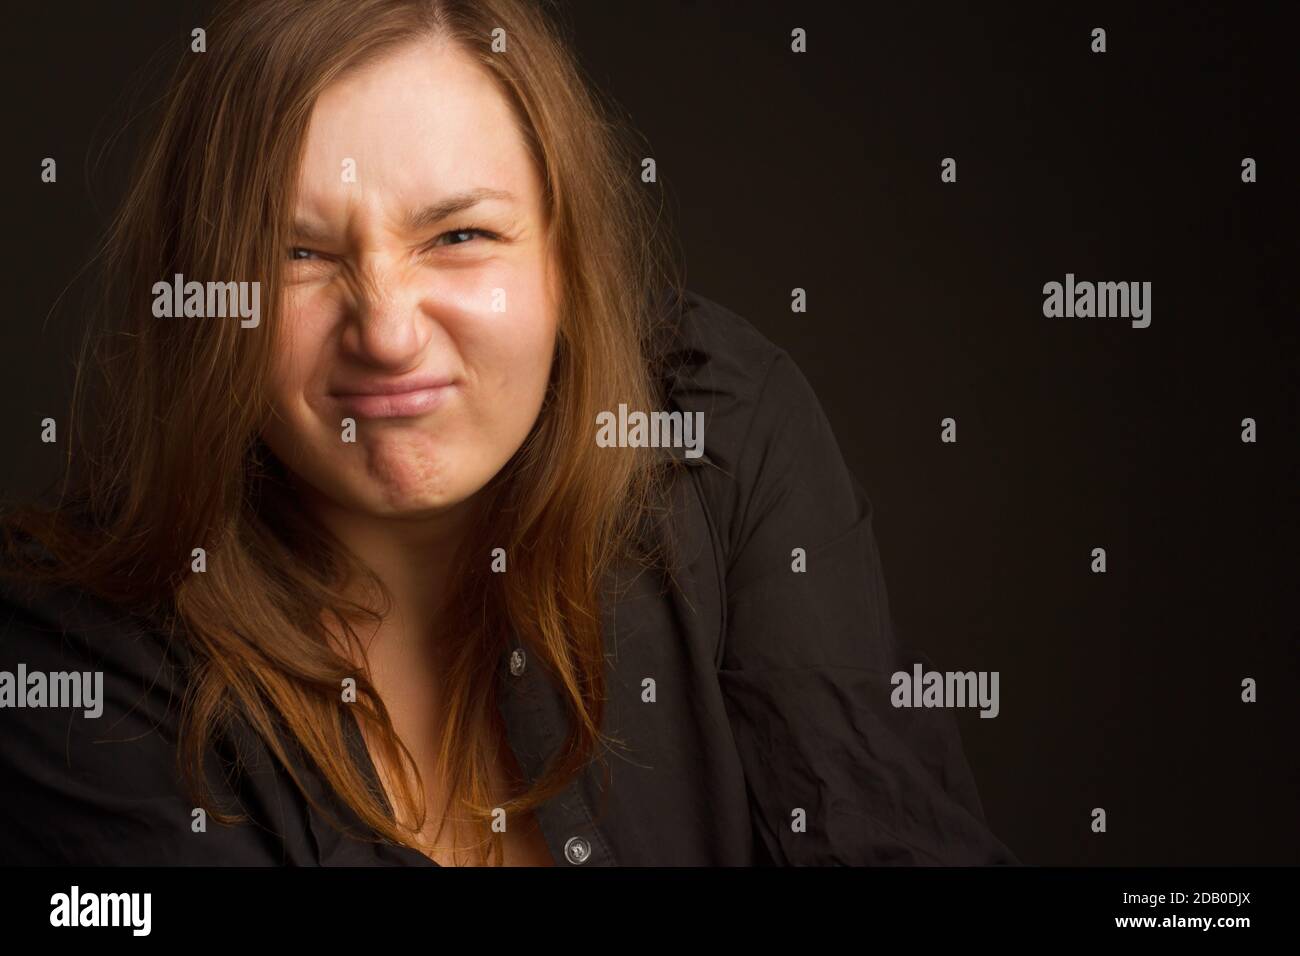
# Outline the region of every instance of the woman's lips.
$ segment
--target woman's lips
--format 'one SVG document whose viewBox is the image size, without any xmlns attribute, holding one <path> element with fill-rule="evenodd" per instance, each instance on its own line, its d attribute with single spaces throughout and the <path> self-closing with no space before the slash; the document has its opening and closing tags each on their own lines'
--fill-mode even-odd
<svg viewBox="0 0 1300 956">
<path fill-rule="evenodd" d="M 344 410 L 358 418 L 392 418 L 417 416 L 431 411 L 441 406 L 457 387 L 455 383 L 418 388 L 400 392 L 384 394 L 338 394 L 334 396 Z"/>
</svg>

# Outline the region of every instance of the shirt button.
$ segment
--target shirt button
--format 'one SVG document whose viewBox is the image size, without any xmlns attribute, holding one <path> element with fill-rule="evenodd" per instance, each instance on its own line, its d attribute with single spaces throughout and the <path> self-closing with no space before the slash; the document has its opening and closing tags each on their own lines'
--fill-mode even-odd
<svg viewBox="0 0 1300 956">
<path fill-rule="evenodd" d="M 522 648 L 515 648 L 510 656 L 509 663 L 510 672 L 512 676 L 519 677 L 524 673 L 526 665 L 526 656 Z"/>
<path fill-rule="evenodd" d="M 590 843 L 581 837 L 572 837 L 565 843 L 564 852 L 569 862 L 575 864 L 583 864 L 590 856 L 591 852 Z"/>
</svg>

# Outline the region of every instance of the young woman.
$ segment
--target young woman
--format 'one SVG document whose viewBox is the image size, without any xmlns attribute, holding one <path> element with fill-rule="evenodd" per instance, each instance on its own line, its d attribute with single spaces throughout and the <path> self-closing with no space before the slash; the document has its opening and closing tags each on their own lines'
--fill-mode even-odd
<svg viewBox="0 0 1300 956">
<path fill-rule="evenodd" d="M 176 76 L 106 248 L 105 320 L 90 382 L 78 382 L 70 476 L 57 502 L 7 515 L 0 669 L 12 676 L 1 758 L 0 843 L 7 862 L 608 865 L 987 863 L 1013 860 L 987 827 L 949 715 L 892 708 L 890 675 L 925 658 L 902 650 L 893 633 L 867 498 L 846 467 L 814 394 L 788 356 L 733 313 L 683 289 L 634 154 L 582 79 L 558 32 L 537 6 L 516 0 L 259 0 L 225 6 Z M 627 424 L 656 411 L 664 433 Z"/>
</svg>

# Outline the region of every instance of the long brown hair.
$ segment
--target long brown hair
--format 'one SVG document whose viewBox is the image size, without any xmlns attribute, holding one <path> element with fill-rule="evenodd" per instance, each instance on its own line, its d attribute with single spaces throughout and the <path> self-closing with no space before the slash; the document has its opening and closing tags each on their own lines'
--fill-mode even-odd
<svg viewBox="0 0 1300 956">
<path fill-rule="evenodd" d="M 601 754 L 604 676 L 599 613 L 602 576 L 624 556 L 636 554 L 643 565 L 668 552 L 641 533 L 661 516 L 674 461 L 644 448 L 597 448 L 593 428 L 601 410 L 658 407 L 663 291 L 681 297 L 681 276 L 657 188 L 641 183 L 632 135 L 582 76 L 558 16 L 527 0 L 244 0 L 223 5 L 207 26 L 207 52 L 186 55 L 163 97 L 158 127 L 142 151 L 129 190 L 102 246 L 104 320 L 93 324 L 74 387 L 68 465 L 57 504 L 13 510 L 4 521 L 4 550 L 25 578 L 78 586 L 183 638 L 196 660 L 183 712 L 179 770 L 196 801 L 205 806 L 204 750 L 233 716 L 247 720 L 302 786 L 280 736 L 284 730 L 373 834 L 355 834 L 415 846 L 426 815 L 420 775 L 370 681 L 330 641 L 340 631 L 360 650 L 353 621 L 381 622 L 392 598 L 363 564 L 294 504 L 282 466 L 258 437 L 270 412 L 265 388 L 279 316 L 280 271 L 302 143 L 316 97 L 342 73 L 420 37 L 439 36 L 458 44 L 498 80 L 545 183 L 544 202 L 563 284 L 551 384 L 535 429 L 483 492 L 490 502 L 459 556 L 446 610 L 446 720 L 439 749 L 451 796 L 437 833 L 457 806 L 499 863 L 503 840 L 492 830 L 488 775 L 494 757 L 498 668 L 513 633 L 552 674 L 568 705 L 569 738 L 531 787 L 500 806 L 510 815 L 542 804 Z M 157 320 L 150 311 L 151 287 L 175 274 L 259 280 L 263 289 L 262 322 Z M 408 767 L 391 813 L 348 754 L 346 705 L 392 765 Z M 509 574 L 489 574 L 490 550 L 506 548 Z M 378 602 L 349 600 L 349 584 L 367 584 Z M 345 678 L 357 680 L 357 704 L 340 704 Z M 190 572 L 195 547 L 207 550 L 206 573 Z M 27 558 L 34 539 L 56 560 Z M 496 29 L 505 30 L 506 52 L 490 49 Z M 211 808 L 222 823 L 241 819 Z"/>
</svg>

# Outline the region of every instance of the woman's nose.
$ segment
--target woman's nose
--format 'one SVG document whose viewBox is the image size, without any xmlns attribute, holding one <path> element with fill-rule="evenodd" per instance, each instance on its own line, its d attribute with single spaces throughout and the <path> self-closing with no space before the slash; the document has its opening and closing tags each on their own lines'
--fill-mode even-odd
<svg viewBox="0 0 1300 956">
<path fill-rule="evenodd" d="M 371 261 L 358 274 L 346 320 L 347 325 L 343 338 L 345 346 L 368 364 L 407 367 L 420 355 L 428 341 L 430 317 L 422 309 L 422 295 L 413 275 L 389 261 Z"/>
</svg>

